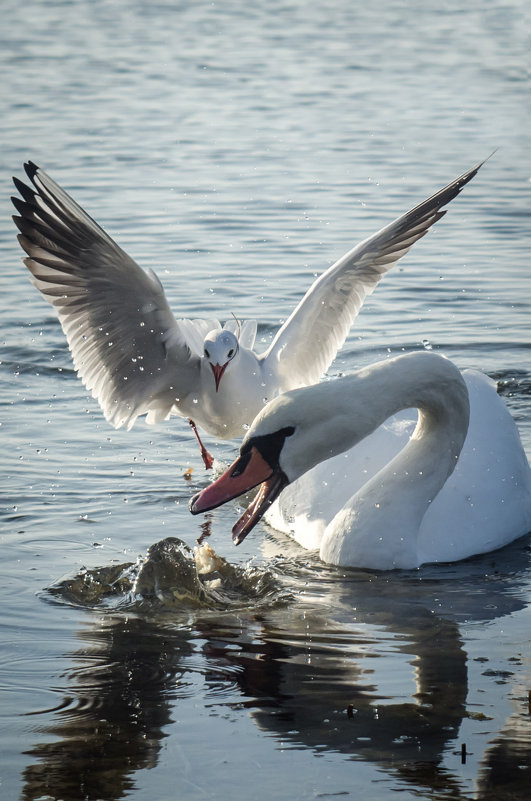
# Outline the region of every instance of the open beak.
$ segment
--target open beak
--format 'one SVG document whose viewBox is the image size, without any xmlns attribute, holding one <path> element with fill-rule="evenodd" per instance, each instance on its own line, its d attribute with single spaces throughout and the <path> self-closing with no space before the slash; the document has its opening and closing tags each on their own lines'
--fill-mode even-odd
<svg viewBox="0 0 531 801">
<path fill-rule="evenodd" d="M 220 382 L 222 377 L 229 362 L 228 361 L 223 365 L 215 364 L 215 365 L 209 362 L 211 368 L 214 375 L 215 380 L 216 392 L 218 391 Z"/>
<path fill-rule="evenodd" d="M 190 502 L 190 512 L 194 514 L 208 511 L 229 501 L 257 486 L 261 485 L 255 498 L 233 528 L 232 539 L 236 545 L 240 544 L 261 518 L 287 484 L 288 480 L 280 468 L 273 468 L 262 456 L 256 447 L 252 447 L 250 451 L 237 459 L 216 481 L 192 498 Z"/>
</svg>

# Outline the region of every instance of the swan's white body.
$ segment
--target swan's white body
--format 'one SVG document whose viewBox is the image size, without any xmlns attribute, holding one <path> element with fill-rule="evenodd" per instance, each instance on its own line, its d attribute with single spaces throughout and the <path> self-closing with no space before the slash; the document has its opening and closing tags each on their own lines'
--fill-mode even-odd
<svg viewBox="0 0 531 801">
<path fill-rule="evenodd" d="M 445 212 L 441 210 L 477 172 L 479 165 L 348 252 L 314 282 L 263 355 L 253 352 L 257 322 L 227 323 L 223 329 L 217 320 L 177 320 L 170 310 L 162 286 L 154 273 L 145 273 L 44 171 L 30 162 L 24 166 L 33 188 L 13 179 L 22 197 L 12 199 L 21 216 L 13 217 L 20 230 L 19 242 L 30 258 L 24 259 L 37 288 L 55 308 L 72 352 L 75 369 L 101 406 L 107 420 L 116 427 L 131 427 L 139 415 L 146 414 L 148 422 L 157 422 L 175 413 L 191 418 L 208 432 L 223 439 L 240 436 L 266 402 L 280 393 L 318 381 L 334 359 L 364 301 L 384 275 Z"/>
<path fill-rule="evenodd" d="M 491 379 L 477 372 L 465 371 L 463 375 L 470 398 L 470 422 L 465 441 L 454 471 L 426 509 L 414 537 L 404 535 L 398 524 L 394 507 L 390 509 L 390 518 L 380 522 L 382 514 L 375 501 L 373 517 L 377 530 L 355 525 L 351 518 L 355 495 L 381 470 L 387 471 L 378 480 L 387 482 L 389 473 L 386 466 L 407 443 L 415 428 L 418 416 L 410 410 L 396 414 L 361 442 L 344 452 L 317 465 L 287 487 L 265 518 L 275 528 L 291 535 L 306 549 L 319 549 L 323 561 L 383 569 L 395 567 L 416 567 L 424 563 L 456 561 L 499 548 L 531 530 L 531 472 L 514 422 Z M 439 457 L 438 451 L 431 451 L 429 457 L 435 464 Z M 415 468 L 415 481 L 423 482 Z"/>
<path fill-rule="evenodd" d="M 242 452 L 255 446 L 264 450 L 264 442 L 281 431 L 286 432 L 278 457 L 278 469 L 290 483 L 267 514 L 271 525 L 293 535 L 305 548 L 319 548 L 321 559 L 332 564 L 380 569 L 413 568 L 427 562 L 454 561 L 498 548 L 531 531 L 531 472 L 515 424 L 490 379 L 479 373 L 465 371 L 464 378 L 450 361 L 433 353 L 419 352 L 380 362 L 349 377 L 288 393 L 270 403 L 256 418 L 242 446 Z M 413 419 L 411 408 L 418 408 L 418 420 Z"/>
</svg>

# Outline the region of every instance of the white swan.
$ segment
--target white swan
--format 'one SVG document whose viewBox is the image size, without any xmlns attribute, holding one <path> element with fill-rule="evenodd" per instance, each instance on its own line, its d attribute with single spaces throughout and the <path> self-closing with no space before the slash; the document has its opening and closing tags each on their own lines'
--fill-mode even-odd
<svg viewBox="0 0 531 801">
<path fill-rule="evenodd" d="M 531 530 L 531 471 L 515 425 L 492 381 L 479 373 L 465 371 L 464 376 L 448 359 L 432 352 L 416 352 L 380 362 L 350 376 L 284 394 L 267 405 L 257 417 L 242 444 L 239 458 L 221 477 L 190 501 L 193 514 L 211 509 L 261 483 L 259 493 L 232 531 L 236 544 L 242 540 L 287 485 L 286 503 L 281 496 L 271 521 L 280 529 L 289 530 L 304 547 L 319 547 L 322 560 L 333 564 L 377 569 L 412 568 L 427 562 L 454 561 L 499 548 Z M 391 428 L 377 428 L 402 409 L 418 408 L 418 419 L 411 436 L 403 419 L 397 418 Z M 380 463 L 382 443 L 392 460 L 379 470 L 368 458 L 374 448 Z M 363 454 L 355 445 L 372 433 Z"/>
<path fill-rule="evenodd" d="M 33 188 L 13 178 L 22 198 L 11 198 L 20 215 L 13 218 L 20 231 L 19 242 L 29 257 L 24 260 L 40 293 L 54 306 L 71 349 L 75 369 L 102 408 L 106 419 L 115 427 L 131 427 L 139 415 L 147 414 L 147 423 L 155 423 L 176 413 L 194 420 L 208 432 L 223 439 L 239 436 L 267 401 L 282 392 L 317 382 L 333 361 L 365 299 L 382 277 L 446 211 L 441 211 L 477 172 L 480 164 L 348 252 L 316 280 L 263 354 L 253 352 L 257 327 L 255 321 L 245 321 L 241 326 L 233 319 L 222 328 L 217 320 L 177 320 L 170 310 L 161 283 L 153 272 L 146 273 L 41 169 L 29 161 L 24 168 Z M 206 466 L 210 466 L 208 453 L 202 450 Z"/>
</svg>

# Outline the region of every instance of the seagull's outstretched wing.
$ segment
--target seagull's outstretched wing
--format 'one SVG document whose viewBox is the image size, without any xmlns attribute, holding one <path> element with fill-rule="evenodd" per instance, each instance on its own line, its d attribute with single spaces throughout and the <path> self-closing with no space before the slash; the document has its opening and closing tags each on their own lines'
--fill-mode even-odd
<svg viewBox="0 0 531 801">
<path fill-rule="evenodd" d="M 484 162 L 483 161 L 419 205 L 359 244 L 341 258 L 317 279 L 276 335 L 267 351 L 261 357 L 264 370 L 276 377 L 280 392 L 317 382 L 329 367 L 343 343 L 367 295 L 371 293 L 382 277 L 446 212 L 440 210 L 460 193 L 461 189 L 473 178 Z"/>
<path fill-rule="evenodd" d="M 188 345 L 186 335 L 170 310 L 161 284 L 153 272 L 146 273 L 43 170 L 29 161 L 24 168 L 34 190 L 14 177 L 14 183 L 22 198 L 12 197 L 13 202 L 20 215 L 12 217 L 20 231 L 18 239 L 28 256 L 24 261 L 32 275 L 32 280 L 41 293 L 55 308 L 73 356 L 74 366 L 85 384 L 99 402 L 107 420 L 116 427 L 131 427 L 138 415 L 148 413 L 148 422 L 155 422 L 168 416 L 177 399 L 196 388 L 199 372 L 199 358 Z"/>
</svg>

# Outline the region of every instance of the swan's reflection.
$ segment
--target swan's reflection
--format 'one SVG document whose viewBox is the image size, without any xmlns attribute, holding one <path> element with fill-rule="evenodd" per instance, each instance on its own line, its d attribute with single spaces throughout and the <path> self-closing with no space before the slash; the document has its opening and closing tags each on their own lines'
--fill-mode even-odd
<svg viewBox="0 0 531 801">
<path fill-rule="evenodd" d="M 172 711 L 188 696 L 204 702 L 204 685 L 210 709 L 228 704 L 236 714 L 250 714 L 258 727 L 288 747 L 342 755 L 372 763 L 401 785 L 431 792 L 431 797 L 464 798 L 458 756 L 450 769 L 444 755 L 460 748 L 459 726 L 467 714 L 467 658 L 460 632 L 460 621 L 492 619 L 521 609 L 519 569 L 487 577 L 486 563 L 478 561 L 466 568 L 467 579 L 454 580 L 458 566 L 415 574 L 342 574 L 326 568 L 308 570 L 292 563 L 280 567 L 285 581 L 305 589 L 296 600 L 281 608 L 236 613 L 197 609 L 162 615 L 99 615 L 96 624 L 78 633 L 83 646 L 69 657 L 73 666 L 67 678 L 73 701 L 56 711 L 54 725 L 46 730 L 56 740 L 35 746 L 30 753 L 37 761 L 26 769 L 23 799 L 37 799 L 46 793 L 53 798 L 113 801 L 126 797 L 135 785 L 135 772 L 156 765 L 164 736 L 172 736 Z M 531 762 L 531 737 L 516 740 L 513 720 L 488 751 L 480 778 L 481 798 L 497 799 L 493 784 L 503 761 L 511 767 Z M 396 664 L 401 656 L 417 685 L 406 693 L 402 684 L 385 693 L 379 685 L 379 663 L 389 679 L 389 662 Z M 241 744 L 241 758 L 245 760 L 245 743 Z M 521 568 L 521 553 L 513 550 Z"/>
<path fill-rule="evenodd" d="M 369 637 L 361 625 L 355 634 L 339 627 L 330 627 L 321 616 L 292 612 L 288 617 L 288 627 L 283 627 L 281 619 L 263 621 L 259 642 L 240 643 L 240 651 L 218 634 L 215 647 L 208 644 L 208 658 L 220 665 L 237 665 L 241 670 L 233 672 L 255 720 L 262 730 L 274 732 L 284 746 L 312 748 L 316 753 L 333 751 L 373 762 L 417 784 L 431 787 L 441 783 L 437 768 L 445 747 L 455 737 L 464 714 L 467 688 L 466 654 L 463 650 L 456 624 L 417 614 L 398 635 L 405 640 L 398 648 L 413 658 L 418 689 L 414 696 L 393 703 L 389 697 L 382 697 L 374 683 L 374 675 L 362 666 L 379 646 L 375 631 Z M 450 776 L 444 786 L 454 786 Z"/>
<path fill-rule="evenodd" d="M 520 686 L 515 693 L 514 710 L 506 722 L 503 728 L 488 749 L 486 756 L 480 769 L 478 785 L 478 799 L 485 801 L 499 798 L 521 800 L 529 798 L 531 791 L 531 690 L 531 675 L 528 674 L 528 682 L 526 686 Z"/>
</svg>

